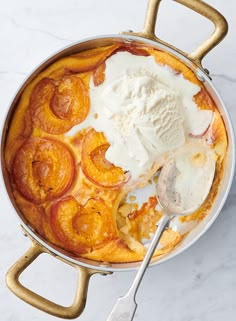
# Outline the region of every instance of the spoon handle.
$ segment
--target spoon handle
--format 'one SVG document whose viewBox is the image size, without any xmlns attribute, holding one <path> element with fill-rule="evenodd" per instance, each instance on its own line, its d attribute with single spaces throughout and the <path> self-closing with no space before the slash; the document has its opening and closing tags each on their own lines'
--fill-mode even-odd
<svg viewBox="0 0 236 321">
<path fill-rule="evenodd" d="M 132 321 L 137 307 L 137 304 L 135 300 L 136 294 L 145 272 L 149 264 L 154 253 L 158 243 L 165 228 L 169 224 L 170 216 L 165 213 L 158 223 L 158 226 L 151 243 L 139 269 L 131 286 L 127 294 L 119 299 L 114 306 L 107 320 L 108 321 Z"/>
</svg>

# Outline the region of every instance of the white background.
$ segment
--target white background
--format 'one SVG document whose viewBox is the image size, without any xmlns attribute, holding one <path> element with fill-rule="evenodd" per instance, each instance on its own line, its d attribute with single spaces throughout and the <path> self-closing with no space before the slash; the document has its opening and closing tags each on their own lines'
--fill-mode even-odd
<svg viewBox="0 0 236 321">
<path fill-rule="evenodd" d="M 117 1 L 105 0 L 43 0 L 39 1 L 25 0 L 0 0 L 0 116 L 1 127 L 10 102 L 18 87 L 33 68 L 50 55 L 64 46 L 81 39 L 97 35 L 117 33 L 129 29 L 141 31 L 145 14 L 146 0 L 121 0 Z M 137 297 L 139 306 L 134 320 L 141 321 L 210 321 L 235 320 L 236 310 L 236 238 L 235 234 L 236 214 L 236 199 L 235 190 L 236 184 L 235 179 L 229 197 L 219 217 L 211 228 L 198 242 L 185 252 L 172 260 L 159 266 L 149 269 Z M 29 240 L 22 235 L 18 220 L 3 191 L 2 181 L 0 191 L 0 258 L 0 321 L 51 321 L 57 319 L 35 309 L 21 301 L 8 290 L 4 280 L 7 269 L 26 251 L 30 244 Z M 235 66 L 236 50 L 236 3 L 232 0 L 209 0 L 208 2 L 224 14 L 229 23 L 229 33 L 224 41 L 208 55 L 204 61 L 204 66 L 210 70 L 213 81 L 221 94 L 229 110 L 235 128 L 236 125 L 236 70 Z M 204 19 L 175 3 L 168 1 L 163 1 L 156 30 L 160 37 L 185 50 L 190 50 L 197 46 L 212 30 L 212 25 Z M 22 277 L 22 282 L 39 293 L 62 304 L 71 304 L 76 284 L 76 270 L 50 257 L 44 255 L 33 264 Z M 125 293 L 134 276 L 134 272 L 123 272 L 104 277 L 97 275 L 92 278 L 86 308 L 79 320 L 84 321 L 105 320 L 117 298 Z"/>
</svg>

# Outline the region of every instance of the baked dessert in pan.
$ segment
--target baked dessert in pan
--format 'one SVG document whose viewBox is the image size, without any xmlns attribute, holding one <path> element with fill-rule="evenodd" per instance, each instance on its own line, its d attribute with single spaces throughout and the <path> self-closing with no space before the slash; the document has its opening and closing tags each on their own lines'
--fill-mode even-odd
<svg viewBox="0 0 236 321">
<path fill-rule="evenodd" d="M 227 135 L 222 118 L 213 100 L 200 81 L 189 68 L 170 54 L 152 48 L 121 43 L 109 46 L 92 49 L 60 59 L 42 72 L 27 86 L 22 95 L 10 125 L 5 152 L 5 158 L 16 203 L 31 227 L 46 240 L 77 256 L 99 261 L 118 262 L 131 262 L 141 260 L 145 253 L 147 244 L 162 214 L 155 193 L 155 185 L 158 179 L 158 172 L 169 157 L 174 157 L 178 151 L 192 144 L 207 147 L 215 152 L 216 170 L 213 185 L 206 201 L 196 212 L 189 216 L 177 218 L 179 224 L 186 224 L 191 221 L 199 221 L 205 217 L 214 203 L 224 170 L 224 162 L 227 149 Z M 187 234 L 171 226 L 164 233 L 155 254 L 160 255 L 172 250 Z M 196 152 L 193 157 L 194 165 L 199 166 L 204 163 L 204 155 Z"/>
</svg>

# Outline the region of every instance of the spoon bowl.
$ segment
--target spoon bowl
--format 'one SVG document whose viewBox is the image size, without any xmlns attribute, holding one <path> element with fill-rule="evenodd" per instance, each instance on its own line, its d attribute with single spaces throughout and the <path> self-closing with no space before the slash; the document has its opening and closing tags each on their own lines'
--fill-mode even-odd
<svg viewBox="0 0 236 321">
<path fill-rule="evenodd" d="M 165 213 L 171 215 L 188 215 L 194 212 L 203 204 L 209 193 L 211 188 L 215 173 L 216 154 L 210 147 L 197 143 L 190 143 L 180 150 L 165 164 L 160 173 L 157 185 L 157 197 L 160 205 Z"/>
</svg>

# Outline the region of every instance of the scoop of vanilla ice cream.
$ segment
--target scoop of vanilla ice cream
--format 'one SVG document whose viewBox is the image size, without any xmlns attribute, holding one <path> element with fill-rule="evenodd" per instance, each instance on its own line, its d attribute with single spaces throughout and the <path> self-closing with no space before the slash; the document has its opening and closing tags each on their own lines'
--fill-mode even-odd
<svg viewBox="0 0 236 321">
<path fill-rule="evenodd" d="M 182 75 L 175 75 L 171 69 L 157 64 L 152 56 L 148 57 L 135 56 L 127 52 L 120 52 L 107 59 L 106 63 L 105 80 L 101 85 L 95 86 L 91 79 L 90 86 L 90 96 L 91 108 L 90 115 L 96 113 L 99 117 L 89 119 L 90 123 L 96 130 L 104 133 L 110 145 L 106 153 L 106 159 L 117 166 L 129 171 L 131 175 L 131 181 L 134 181 L 141 177 L 155 165 L 163 154 L 179 147 L 185 143 L 184 117 L 185 111 L 191 109 L 191 105 L 195 110 L 198 109 L 191 98 L 198 92 L 200 88 L 183 78 Z"/>
<path fill-rule="evenodd" d="M 179 109 L 178 97 L 172 91 L 167 89 L 164 85 L 158 83 L 157 79 L 151 74 L 140 70 L 138 74 L 123 75 L 117 80 L 110 84 L 109 88 L 103 92 L 102 97 L 104 102 L 113 101 L 107 107 L 110 113 L 109 118 L 113 125 L 113 130 L 105 133 L 111 145 L 106 154 L 106 158 L 117 165 L 117 160 L 120 167 L 130 170 L 134 179 L 142 174 L 143 170 L 147 170 L 155 160 L 157 156 L 166 151 L 182 145 L 185 140 L 183 126 L 182 128 L 183 118 Z M 120 149 L 123 144 L 124 154 L 120 155 Z M 117 103 L 120 110 L 116 113 Z M 97 129 L 101 130 L 97 122 Z"/>
</svg>

